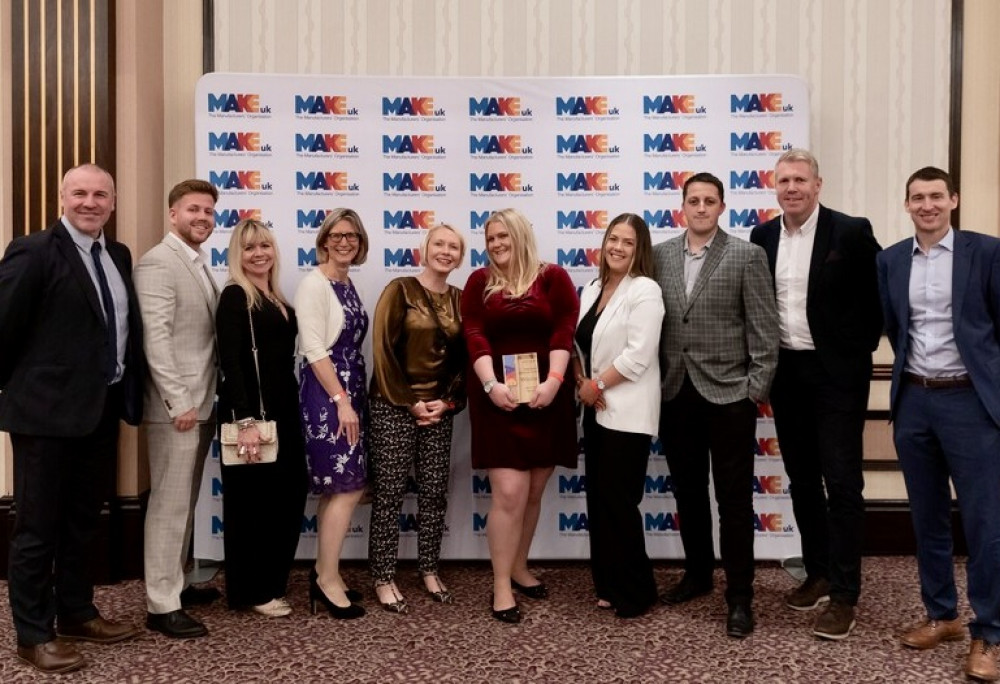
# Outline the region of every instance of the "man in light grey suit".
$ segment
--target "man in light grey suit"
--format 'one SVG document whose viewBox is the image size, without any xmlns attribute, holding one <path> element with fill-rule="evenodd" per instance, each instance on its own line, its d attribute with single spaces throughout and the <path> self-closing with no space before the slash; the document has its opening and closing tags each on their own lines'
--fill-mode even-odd
<svg viewBox="0 0 1000 684">
<path fill-rule="evenodd" d="M 754 624 L 752 609 L 754 566 L 753 471 L 757 402 L 765 401 L 777 366 L 779 331 L 772 281 L 764 250 L 719 229 L 718 221 L 725 209 L 723 184 L 710 173 L 697 173 L 683 186 L 683 211 L 688 225 L 685 234 L 654 246 L 654 260 L 666 310 L 660 344 L 662 375 L 660 433 L 672 479 L 685 555 L 685 572 L 681 581 L 661 595 L 666 604 L 680 604 L 713 590 L 714 554 L 708 480 L 711 465 L 719 514 L 721 559 L 727 580 L 726 599 L 728 606 L 727 635 L 741 639 L 751 634 Z"/>
<path fill-rule="evenodd" d="M 145 254 L 135 267 L 134 278 L 144 325 L 144 343 L 149 368 L 144 405 L 151 485 L 146 517 L 144 554 L 147 597 L 147 627 L 177 639 L 207 635 L 206 627 L 183 610 L 184 603 L 204 603 L 218 596 L 217 589 L 184 588 L 184 568 L 192 532 L 193 515 L 206 455 L 215 431 L 214 404 L 217 374 L 214 321 L 218 293 L 200 246 L 214 230 L 214 208 L 218 194 L 216 188 L 206 181 L 194 179 L 177 184 L 168 195 L 170 230 L 162 242 Z"/>
</svg>

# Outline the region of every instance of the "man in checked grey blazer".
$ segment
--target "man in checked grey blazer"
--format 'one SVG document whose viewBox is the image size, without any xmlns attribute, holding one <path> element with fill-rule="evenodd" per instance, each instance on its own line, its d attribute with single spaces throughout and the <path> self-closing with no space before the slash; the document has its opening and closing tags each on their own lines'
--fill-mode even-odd
<svg viewBox="0 0 1000 684">
<path fill-rule="evenodd" d="M 754 625 L 752 607 L 754 566 L 753 475 L 757 402 L 765 401 L 777 366 L 779 331 L 773 288 L 764 250 L 719 229 L 718 221 L 725 209 L 723 184 L 710 173 L 697 173 L 683 186 L 683 210 L 688 226 L 684 234 L 653 247 L 657 278 L 662 290 L 665 309 L 660 347 L 662 373 L 660 434 L 671 473 L 685 556 L 685 572 L 681 581 L 661 595 L 666 604 L 680 604 L 713 590 L 714 554 L 708 480 L 711 465 L 720 520 L 720 550 L 727 581 L 726 598 L 728 606 L 727 635 L 740 639 L 751 634 Z"/>
<path fill-rule="evenodd" d="M 193 519 L 205 458 L 215 432 L 214 400 L 218 375 L 214 323 L 218 293 L 200 246 L 214 230 L 214 208 L 218 194 L 216 188 L 206 181 L 194 179 L 177 184 L 170 192 L 168 202 L 171 231 L 139 261 L 133 274 L 144 324 L 144 341 L 149 371 L 146 387 L 144 410 L 150 470 L 150 494 L 146 516 L 144 551 L 148 628 L 179 639 L 207 635 L 206 627 L 183 610 L 186 604 L 207 602 L 219 596 L 217 589 L 184 587 L 184 568 L 192 532 Z"/>
</svg>

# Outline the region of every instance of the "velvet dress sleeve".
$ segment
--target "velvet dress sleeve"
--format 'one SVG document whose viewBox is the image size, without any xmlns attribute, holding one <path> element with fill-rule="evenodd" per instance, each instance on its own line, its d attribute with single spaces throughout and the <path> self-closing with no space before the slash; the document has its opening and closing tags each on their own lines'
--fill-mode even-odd
<svg viewBox="0 0 1000 684">
<path fill-rule="evenodd" d="M 579 312 L 579 301 L 575 287 L 567 272 L 561 267 L 549 264 L 545 268 L 546 287 L 549 304 L 553 313 L 553 324 L 549 344 L 549 350 L 561 350 L 572 351 L 576 326 Z"/>
<path fill-rule="evenodd" d="M 469 278 L 462 294 L 461 305 L 461 318 L 470 362 L 474 363 L 479 357 L 492 355 L 492 348 L 485 334 L 485 305 L 483 298 L 487 277 L 487 269 L 481 269 L 474 272 Z"/>
</svg>

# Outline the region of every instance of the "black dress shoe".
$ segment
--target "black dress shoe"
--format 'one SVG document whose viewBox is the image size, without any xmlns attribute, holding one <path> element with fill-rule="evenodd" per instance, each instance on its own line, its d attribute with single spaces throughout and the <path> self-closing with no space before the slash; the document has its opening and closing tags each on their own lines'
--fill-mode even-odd
<svg viewBox="0 0 1000 684">
<path fill-rule="evenodd" d="M 728 636 L 735 638 L 746 638 L 752 633 L 754 626 L 754 621 L 752 609 L 749 605 L 741 603 L 736 603 L 729 606 L 726 630 Z"/>
<path fill-rule="evenodd" d="M 200 622 L 192 617 L 182 610 L 176 610 L 171 612 L 160 614 L 147 613 L 146 627 L 151 630 L 159 632 L 169 637 L 181 639 L 201 637 L 208 634 L 207 628 Z"/>
<path fill-rule="evenodd" d="M 511 580 L 512 589 L 525 596 L 534 599 L 544 599 L 548 597 L 548 591 L 546 585 L 540 582 L 539 584 L 527 586 L 521 584 L 512 579 Z"/>
<path fill-rule="evenodd" d="M 497 620 L 511 624 L 516 624 L 521 622 L 522 615 L 516 603 L 513 607 L 501 610 L 492 609 L 492 617 Z"/>
<path fill-rule="evenodd" d="M 699 582 L 693 579 L 686 573 L 679 583 L 668 589 L 660 596 L 660 600 L 664 603 L 670 605 L 676 605 L 684 603 L 703 595 L 711 593 L 713 589 L 713 585 L 711 580 Z"/>
<path fill-rule="evenodd" d="M 180 597 L 182 608 L 189 608 L 195 606 L 209 605 L 221 597 L 221 593 L 217 588 L 210 586 L 199 587 L 194 585 L 190 585 L 181 591 Z"/>
</svg>

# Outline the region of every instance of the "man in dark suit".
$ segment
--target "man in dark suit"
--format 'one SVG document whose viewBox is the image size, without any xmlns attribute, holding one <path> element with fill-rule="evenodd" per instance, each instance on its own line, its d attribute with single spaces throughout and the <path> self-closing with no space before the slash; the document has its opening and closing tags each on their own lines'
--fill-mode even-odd
<svg viewBox="0 0 1000 684">
<path fill-rule="evenodd" d="M 749 240 L 764 248 L 774 280 L 781 335 L 778 369 L 771 394 L 777 436 L 786 471 L 808 579 L 785 597 L 787 607 L 806 611 L 828 602 L 813 624 L 813 634 L 826 639 L 845 639 L 854 627 L 861 580 L 861 554 L 864 518 L 863 439 L 874 351 L 883 332 L 875 260 L 880 249 L 868 220 L 835 212 L 818 203 L 822 182 L 815 157 L 807 150 L 795 149 L 784 152 L 777 162 L 774 180 L 782 215 L 754 229 Z"/>
<path fill-rule="evenodd" d="M 673 482 L 685 559 L 685 572 L 680 582 L 666 591 L 661 598 L 667 604 L 681 604 L 713 590 L 714 554 L 708 480 L 712 471 L 720 522 L 720 553 L 727 580 L 727 635 L 738 639 L 750 635 L 754 626 L 752 607 L 754 567 L 753 477 L 757 403 L 767 399 L 777 360 L 778 333 L 773 291 L 763 250 L 720 229 L 718 221 L 725 209 L 723 184 L 710 173 L 698 173 L 689 178 L 683 188 L 683 210 L 688 227 L 684 234 L 654 246 L 654 262 L 665 308 L 660 345 L 662 375 L 660 432 Z"/>
<path fill-rule="evenodd" d="M 996 657 L 1000 651 L 1000 239 L 951 228 L 951 213 L 958 205 L 958 194 L 950 176 L 939 168 L 925 167 L 912 174 L 907 182 L 905 208 L 914 223 L 915 235 L 889 248 L 878 257 L 878 280 L 887 334 L 895 352 L 890 395 L 895 444 L 910 500 L 922 597 L 928 620 L 901 636 L 904 645 L 927 650 L 945 640 L 962 640 L 965 626 L 958 616 L 952 552 L 950 479 L 956 493 L 968 547 L 967 591 L 974 617 L 968 626 L 973 640 L 964 666 L 967 676 L 986 681 L 1000 680 Z"/>
<path fill-rule="evenodd" d="M 67 639 L 109 643 L 132 637 L 140 631 L 135 626 L 103 619 L 94 604 L 90 556 L 103 502 L 109 497 L 114 480 L 120 419 L 136 425 L 141 421 L 143 363 L 141 321 L 130 276 L 131 258 L 128 248 L 107 238 L 102 232 L 115 206 L 114 182 L 109 173 L 91 163 L 68 170 L 59 191 L 65 214 L 48 229 L 12 241 L 0 264 L 0 429 L 10 432 L 13 447 L 16 518 L 10 546 L 9 596 L 17 637 L 17 657 L 44 672 L 64 672 L 83 666 L 84 658 Z"/>
</svg>

